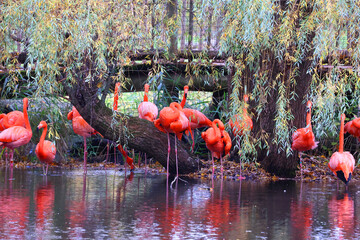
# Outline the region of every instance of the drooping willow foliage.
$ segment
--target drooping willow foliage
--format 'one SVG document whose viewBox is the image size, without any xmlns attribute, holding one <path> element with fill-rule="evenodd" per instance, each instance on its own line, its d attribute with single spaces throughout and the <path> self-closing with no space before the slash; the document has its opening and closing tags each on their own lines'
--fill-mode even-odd
<svg viewBox="0 0 360 240">
<path fill-rule="evenodd" d="M 232 63 L 237 71 L 233 83 L 233 88 L 245 91 L 252 85 L 252 97 L 256 103 L 255 108 L 259 115 L 266 106 L 266 98 L 272 88 L 277 90 L 275 126 L 274 131 L 276 137 L 271 140 L 279 146 L 278 150 L 291 154 L 291 134 L 295 130 L 291 123 L 293 116 L 293 110 L 289 107 L 290 101 L 297 98 L 294 89 L 297 83 L 296 78 L 299 72 L 299 66 L 302 62 L 310 59 L 312 63 L 311 67 L 307 70 L 313 79 L 308 97 L 314 103 L 313 118 L 315 135 L 320 139 L 337 133 L 340 113 L 344 112 L 352 106 L 357 105 L 359 92 L 358 85 L 359 78 L 356 70 L 359 64 L 358 57 L 360 52 L 359 43 L 359 24 L 360 4 L 356 1 L 303 1 L 230 1 L 226 18 L 224 32 L 222 36 L 221 49 L 232 57 Z M 352 63 L 353 69 L 345 74 L 336 69 L 325 75 L 319 75 L 317 66 L 328 56 L 334 56 L 334 61 L 327 63 L 337 65 L 336 51 L 347 48 L 352 56 Z M 286 65 L 289 70 L 274 74 L 273 68 L 267 66 Z M 234 91 L 231 106 L 238 111 L 239 102 Z M 307 56 L 309 49 L 313 49 L 313 55 Z M 244 74 L 245 70 L 251 74 Z"/>
<path fill-rule="evenodd" d="M 98 86 L 98 95 L 107 91 L 105 81 L 125 81 L 122 67 L 130 62 L 129 56 L 141 51 L 154 51 L 155 55 L 150 78 L 165 70 L 158 60 L 158 52 L 164 51 L 166 56 L 171 45 L 170 37 L 176 35 L 183 36 L 176 39 L 181 50 L 204 50 L 202 64 L 211 64 L 211 60 L 207 56 L 207 50 L 218 50 L 224 57 L 227 67 L 235 69 L 230 100 L 230 110 L 226 118 L 242 111 L 243 103 L 240 97 L 243 93 L 250 94 L 252 108 L 257 114 L 252 116 L 255 120 L 268 106 L 267 98 L 276 90 L 276 108 L 274 133 L 276 137 L 269 139 L 269 132 L 250 133 L 241 138 L 242 157 L 255 152 L 254 144 L 264 149 L 271 143 L 279 145 L 278 151 L 285 151 L 287 155 L 291 154 L 291 135 L 295 128 L 292 124 L 294 117 L 290 101 L 297 101 L 296 88 L 301 65 L 305 61 L 312 61 L 311 67 L 306 70 L 312 78 L 311 88 L 306 97 L 314 102 L 313 114 L 315 135 L 320 138 L 336 132 L 340 113 L 358 104 L 359 88 L 358 70 L 360 53 L 359 43 L 360 21 L 360 5 L 359 1 L 295 0 L 284 1 L 242 0 L 229 1 L 197 0 L 168 1 L 162 0 L 91 0 L 26 0 L 22 1 L 4 0 L 0 2 L 0 61 L 10 69 L 12 65 L 11 53 L 16 52 L 19 47 L 27 52 L 28 60 L 27 70 L 29 75 L 34 71 L 32 84 L 37 84 L 36 96 L 42 96 L 46 93 L 54 93 L 61 92 L 64 85 L 74 83 L 80 78 Z M 319 64 L 329 56 L 334 56 L 329 64 L 340 65 L 336 62 L 338 49 L 346 49 L 350 52 L 353 69 L 344 73 L 335 68 L 327 74 L 319 74 Z M 187 72 L 191 75 L 196 75 L 199 70 L 198 58 L 188 63 Z M 175 14 L 169 17 L 165 11 L 175 8 Z M 15 80 L 19 76 L 15 68 L 10 73 Z M 91 60 L 90 67 L 84 67 Z M 189 30 L 193 23 L 193 33 Z"/>
</svg>

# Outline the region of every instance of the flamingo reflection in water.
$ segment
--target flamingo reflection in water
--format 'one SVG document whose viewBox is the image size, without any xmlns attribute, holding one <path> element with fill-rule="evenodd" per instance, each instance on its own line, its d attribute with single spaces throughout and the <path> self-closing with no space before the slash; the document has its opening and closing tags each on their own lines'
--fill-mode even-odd
<svg viewBox="0 0 360 240">
<path fill-rule="evenodd" d="M 54 185 L 50 182 L 42 184 L 36 189 L 35 201 L 37 214 L 36 221 L 36 238 L 41 239 L 46 238 L 50 229 L 47 229 L 47 226 L 50 221 L 52 221 L 53 210 L 55 197 L 55 190 Z"/>
<path fill-rule="evenodd" d="M 25 239 L 25 235 L 27 231 L 29 213 L 30 195 L 27 191 L 21 195 L 17 194 L 12 194 L 12 187 L 9 187 L 11 190 L 6 189 L 1 191 L 0 192 L 0 239 Z M 13 184 L 13 182 L 11 181 L 8 183 Z"/>
<path fill-rule="evenodd" d="M 335 195 L 329 200 L 328 205 L 330 228 L 332 229 L 331 233 L 331 237 L 335 239 L 352 239 L 354 235 L 354 232 L 356 228 L 356 221 L 354 200 L 350 196 L 347 192 L 340 195 Z"/>
<path fill-rule="evenodd" d="M 296 200 L 291 202 L 290 208 L 291 216 L 290 214 L 292 226 L 292 239 L 309 239 L 311 236 L 311 232 L 313 221 L 313 206 L 311 202 L 305 201 L 296 201 Z"/>
</svg>

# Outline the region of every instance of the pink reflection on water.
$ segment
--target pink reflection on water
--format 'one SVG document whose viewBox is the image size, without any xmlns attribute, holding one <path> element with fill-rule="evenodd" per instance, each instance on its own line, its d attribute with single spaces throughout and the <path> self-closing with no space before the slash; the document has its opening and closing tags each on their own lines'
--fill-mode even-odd
<svg viewBox="0 0 360 240">
<path fill-rule="evenodd" d="M 329 217 L 331 233 L 331 237 L 336 237 L 336 239 L 349 239 L 353 237 L 354 232 L 356 228 L 356 224 L 357 220 L 355 216 L 354 200 L 350 197 L 348 193 L 343 193 L 342 195 L 338 196 L 335 195 L 329 200 L 328 205 Z"/>
<path fill-rule="evenodd" d="M 46 182 L 46 176 L 44 182 L 46 183 L 41 184 L 37 189 L 35 195 L 35 201 L 37 214 L 36 223 L 36 230 L 38 234 L 42 235 L 42 237 L 46 237 L 46 233 L 45 231 L 47 227 L 46 226 L 49 221 L 51 223 L 53 215 L 53 211 L 55 196 L 55 190 L 54 185 L 50 182 Z"/>
<path fill-rule="evenodd" d="M 1 190 L 0 193 L 0 236 L 6 236 L 6 238 L 21 238 L 25 239 L 26 230 L 27 224 L 28 226 L 29 210 L 30 198 L 26 191 L 25 193 L 18 190 L 13 190 L 13 181 L 8 181 L 6 173 L 5 175 L 6 181 L 4 182 L 9 184 L 8 189 Z"/>
<path fill-rule="evenodd" d="M 313 206 L 310 202 L 304 201 L 292 201 L 291 204 L 290 208 L 291 214 L 292 232 L 291 237 L 292 235 L 292 239 L 309 239 L 311 235 L 311 231 L 313 222 Z"/>
</svg>

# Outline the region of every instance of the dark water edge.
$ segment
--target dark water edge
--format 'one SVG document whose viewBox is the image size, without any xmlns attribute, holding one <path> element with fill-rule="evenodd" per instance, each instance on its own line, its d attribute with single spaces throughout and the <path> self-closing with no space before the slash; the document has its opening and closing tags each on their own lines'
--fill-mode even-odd
<svg viewBox="0 0 360 240">
<path fill-rule="evenodd" d="M 360 239 L 358 197 L 359 187 L 351 183 L 347 192 L 342 183 L 337 190 L 336 183 L 318 182 L 283 181 L 269 182 L 206 180 L 187 179 L 173 184 L 171 188 L 164 175 L 153 175 L 137 172 L 133 174 L 110 170 L 89 170 L 85 177 L 82 170 L 61 170 L 51 171 L 49 176 L 43 177 L 41 169 L 13 170 L 13 180 L 9 180 L 11 174 L 10 169 L 1 168 L 0 173 L 0 239 L 210 239 Z"/>
</svg>

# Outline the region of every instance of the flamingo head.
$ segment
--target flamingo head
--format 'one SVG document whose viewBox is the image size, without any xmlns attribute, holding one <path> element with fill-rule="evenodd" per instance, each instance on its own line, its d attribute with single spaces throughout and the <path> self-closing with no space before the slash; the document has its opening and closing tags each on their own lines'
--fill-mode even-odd
<svg viewBox="0 0 360 240">
<path fill-rule="evenodd" d="M 309 100 L 307 103 L 306 107 L 306 111 L 309 112 L 311 111 L 312 106 L 312 102 Z"/>
<path fill-rule="evenodd" d="M 28 105 L 28 98 L 24 98 L 23 101 L 24 109 L 27 109 Z"/>
<path fill-rule="evenodd" d="M 144 88 L 146 93 L 147 92 L 149 91 L 149 84 L 145 84 Z"/>
<path fill-rule="evenodd" d="M 244 96 L 245 97 L 243 97 L 245 102 L 248 102 L 249 101 L 249 97 L 246 93 Z"/>
<path fill-rule="evenodd" d="M 47 127 L 47 123 L 45 121 L 41 121 L 38 126 L 37 128 L 39 129 Z"/>
<path fill-rule="evenodd" d="M 120 82 L 117 82 L 115 85 L 115 91 L 119 91 L 118 90 L 120 86 Z"/>
<path fill-rule="evenodd" d="M 343 112 L 341 115 L 341 121 L 345 121 L 346 116 Z"/>
<path fill-rule="evenodd" d="M 184 93 L 187 94 L 189 89 L 188 85 L 185 85 L 184 88 Z"/>
</svg>

